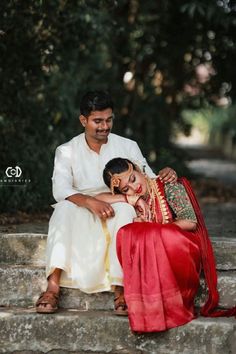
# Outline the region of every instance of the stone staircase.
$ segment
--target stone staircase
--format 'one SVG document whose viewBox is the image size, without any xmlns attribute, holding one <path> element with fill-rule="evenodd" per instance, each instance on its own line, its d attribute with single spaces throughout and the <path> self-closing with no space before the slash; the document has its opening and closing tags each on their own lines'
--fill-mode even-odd
<svg viewBox="0 0 236 354">
<path fill-rule="evenodd" d="M 128 319 L 118 317 L 113 314 L 113 295 L 109 293 L 103 293 L 88 295 L 74 289 L 62 289 L 60 303 L 60 310 L 55 314 L 37 314 L 34 309 L 34 304 L 41 291 L 45 289 L 46 283 L 44 276 L 44 256 L 46 240 L 46 234 L 38 233 L 7 233 L 1 232 L 0 238 L 0 353 L 36 354 L 43 353 L 61 354 L 68 353 L 117 353 L 125 354 L 152 353 L 175 354 L 179 353 L 188 354 L 231 354 L 236 353 L 236 318 L 199 318 L 186 325 L 165 332 L 141 335 L 133 334 L 129 328 Z M 214 238 L 213 243 L 216 255 L 219 280 L 219 290 L 221 298 L 220 307 L 227 307 L 235 305 L 236 299 L 236 239 L 230 238 Z M 203 282 L 197 300 L 198 305 L 203 301 L 205 294 Z"/>
</svg>

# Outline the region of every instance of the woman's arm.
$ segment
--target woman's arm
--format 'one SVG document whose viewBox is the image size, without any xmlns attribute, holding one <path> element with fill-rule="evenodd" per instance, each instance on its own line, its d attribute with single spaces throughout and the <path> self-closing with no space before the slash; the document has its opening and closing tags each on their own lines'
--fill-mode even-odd
<svg viewBox="0 0 236 354">
<path fill-rule="evenodd" d="M 165 187 L 165 192 L 168 203 L 172 210 L 175 216 L 174 224 L 178 225 L 182 229 L 188 231 L 195 231 L 197 226 L 197 219 L 193 207 L 186 191 L 184 187 L 181 183 L 178 182 L 176 183 L 165 184 L 164 189 Z"/>
<path fill-rule="evenodd" d="M 186 231 L 195 231 L 197 227 L 197 222 L 192 221 L 185 219 L 181 219 L 183 220 L 177 220 L 172 223 L 177 225 L 182 229 Z"/>
</svg>

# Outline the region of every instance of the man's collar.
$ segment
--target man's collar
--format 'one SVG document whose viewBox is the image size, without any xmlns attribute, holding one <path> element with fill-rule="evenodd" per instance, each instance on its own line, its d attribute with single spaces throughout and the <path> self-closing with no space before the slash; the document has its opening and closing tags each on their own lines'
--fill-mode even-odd
<svg viewBox="0 0 236 354">
<path fill-rule="evenodd" d="M 88 151 L 91 151 L 96 152 L 92 149 L 91 149 L 86 139 L 86 136 L 84 132 L 83 135 L 83 139 L 85 146 Z M 106 146 L 109 144 L 110 138 L 111 133 L 110 133 L 107 138 L 107 142 L 102 144 L 101 143 L 100 151 Z"/>
</svg>

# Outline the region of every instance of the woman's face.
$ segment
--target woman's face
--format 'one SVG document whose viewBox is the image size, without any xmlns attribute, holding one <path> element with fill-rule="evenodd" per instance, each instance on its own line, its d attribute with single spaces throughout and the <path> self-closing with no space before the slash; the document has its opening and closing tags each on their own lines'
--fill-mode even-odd
<svg viewBox="0 0 236 354">
<path fill-rule="evenodd" d="M 145 176 L 141 173 L 135 170 L 128 175 L 123 177 L 122 177 L 120 182 L 119 189 L 122 194 L 131 195 L 138 195 L 143 196 L 146 192 L 147 188 Z"/>
</svg>

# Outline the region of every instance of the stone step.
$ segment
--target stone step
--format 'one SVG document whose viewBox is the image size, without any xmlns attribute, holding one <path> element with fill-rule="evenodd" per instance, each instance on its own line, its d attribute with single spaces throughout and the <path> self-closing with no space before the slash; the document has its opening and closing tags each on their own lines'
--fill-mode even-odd
<svg viewBox="0 0 236 354">
<path fill-rule="evenodd" d="M 44 268 L 32 266 L 2 265 L 0 268 L 0 283 L 5 285 L 0 287 L 0 306 L 32 306 L 35 302 L 40 294 L 46 287 L 45 273 Z M 112 293 L 85 294 L 76 289 L 62 288 L 60 300 L 60 306 L 66 308 L 75 308 L 99 310 L 109 310 L 113 308 L 113 297 Z M 218 272 L 218 287 L 220 295 L 220 307 L 231 307 L 235 305 L 236 301 L 236 272 L 232 271 L 228 271 L 226 272 Z M 202 279 L 197 300 L 197 305 L 203 302 L 205 297 L 204 282 Z"/>
<path fill-rule="evenodd" d="M 127 318 L 115 316 L 112 312 L 104 311 L 96 311 L 62 310 L 55 314 L 49 315 L 36 314 L 33 309 L 8 308 L 4 308 L 0 310 L 0 353 L 55 353 L 59 354 L 88 352 L 97 353 L 143 354 L 148 353 L 157 354 L 205 354 L 231 354 L 236 352 L 236 322 L 234 318 L 219 318 L 215 319 L 205 318 L 198 318 L 183 326 L 172 329 L 162 333 L 140 334 L 135 334 L 130 331 Z"/>
<path fill-rule="evenodd" d="M 5 264 L 30 264 L 39 266 L 43 266 L 45 263 L 45 258 L 46 234 L 28 233 L 18 233 L 12 234 L 2 233 L 0 236 L 0 263 Z M 212 239 L 213 245 L 215 251 L 217 267 L 218 270 L 225 270 L 236 269 L 236 239 L 216 238 Z"/>
<path fill-rule="evenodd" d="M 16 264 L 30 264 L 38 266 L 45 266 L 45 249 L 47 236 L 46 234 L 30 233 L 14 233 L 10 234 L 6 233 L 0 233 L 0 263 L 5 264 L 13 263 Z"/>
<path fill-rule="evenodd" d="M 236 238 L 212 238 L 212 242 L 216 259 L 216 266 L 218 270 L 236 270 Z"/>
</svg>

